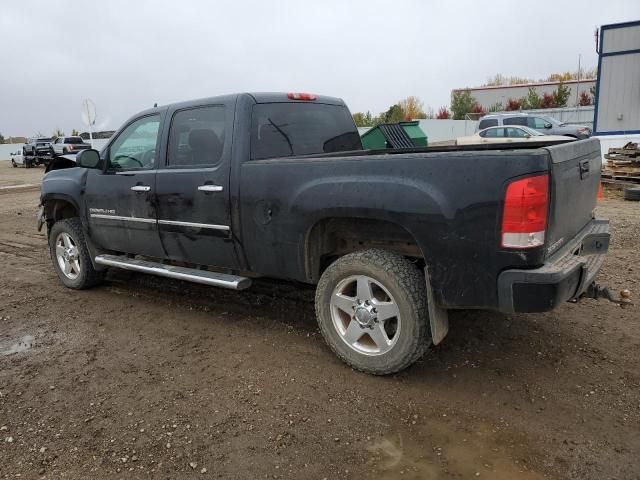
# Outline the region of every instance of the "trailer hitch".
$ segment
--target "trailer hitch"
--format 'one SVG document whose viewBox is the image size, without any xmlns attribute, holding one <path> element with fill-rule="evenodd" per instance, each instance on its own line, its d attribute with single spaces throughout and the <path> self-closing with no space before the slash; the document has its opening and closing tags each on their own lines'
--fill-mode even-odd
<svg viewBox="0 0 640 480">
<path fill-rule="evenodd" d="M 588 286 L 588 287 L 584 293 L 579 297 L 584 298 L 590 298 L 598 300 L 598 299 L 603 298 L 624 308 L 625 307 L 633 304 L 631 301 L 631 295 L 629 290 L 624 289 L 619 292 L 620 298 L 616 298 L 612 292 L 606 287 L 602 287 L 594 282 Z"/>
</svg>

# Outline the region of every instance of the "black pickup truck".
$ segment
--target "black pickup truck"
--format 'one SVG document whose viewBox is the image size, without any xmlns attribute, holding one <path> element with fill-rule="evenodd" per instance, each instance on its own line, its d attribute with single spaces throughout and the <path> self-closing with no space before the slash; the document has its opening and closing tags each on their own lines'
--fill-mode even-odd
<svg viewBox="0 0 640 480">
<path fill-rule="evenodd" d="M 547 311 L 566 301 L 601 292 L 593 282 L 609 246 L 609 221 L 594 218 L 601 163 L 598 139 L 527 146 L 514 144 L 464 147 L 434 147 L 377 151 L 363 150 L 358 132 L 343 100 L 309 94 L 263 93 L 222 96 L 153 108 L 131 117 L 100 152 L 88 149 L 77 154 L 77 168 L 54 169 L 43 178 L 39 227 L 46 223 L 53 266 L 64 285 L 79 289 L 99 284 L 107 268 L 120 268 L 234 289 L 249 288 L 252 278 L 262 276 L 316 284 L 316 314 L 322 334 L 333 351 L 353 368 L 375 374 L 389 374 L 407 367 L 447 334 L 449 309 L 492 309 L 508 313 Z"/>
</svg>

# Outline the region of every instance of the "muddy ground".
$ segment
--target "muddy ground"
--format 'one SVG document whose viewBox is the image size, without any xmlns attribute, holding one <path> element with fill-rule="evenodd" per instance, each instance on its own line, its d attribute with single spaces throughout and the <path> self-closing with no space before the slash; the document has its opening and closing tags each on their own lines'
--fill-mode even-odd
<svg viewBox="0 0 640 480">
<path fill-rule="evenodd" d="M 353 371 L 336 359 L 322 341 L 315 324 L 312 290 L 263 281 L 247 292 L 234 292 L 122 272 L 111 273 L 103 286 L 84 292 L 63 288 L 50 265 L 45 236 L 34 231 L 38 190 L 0 189 L 0 478 L 122 478 L 471 479 L 519 480 L 552 479 L 640 479 L 640 315 L 638 307 L 623 309 L 604 301 L 565 305 L 551 313 L 539 315 L 508 315 L 486 312 L 459 312 L 451 315 L 451 334 L 406 372 L 382 379 Z M 616 289 L 627 287 L 640 299 L 640 204 L 623 201 L 618 193 L 606 192 L 598 211 L 613 222 L 613 244 L 599 281 Z M 39 183 L 43 170 L 12 169 L 0 161 L 0 186 Z"/>
</svg>

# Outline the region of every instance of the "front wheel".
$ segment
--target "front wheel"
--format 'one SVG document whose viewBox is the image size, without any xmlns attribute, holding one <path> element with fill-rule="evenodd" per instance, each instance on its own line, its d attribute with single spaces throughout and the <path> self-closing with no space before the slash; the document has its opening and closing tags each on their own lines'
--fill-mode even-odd
<svg viewBox="0 0 640 480">
<path fill-rule="evenodd" d="M 383 375 L 394 373 L 404 369 L 421 357 L 431 344 L 429 325 L 425 279 L 418 268 L 399 254 L 383 250 L 371 249 L 345 255 L 329 266 L 322 275 L 316 291 L 316 313 L 320 329 L 326 342 L 336 355 L 353 368 L 370 374 Z"/>
<path fill-rule="evenodd" d="M 91 287 L 101 282 L 103 278 L 103 273 L 95 270 L 91 261 L 90 253 L 86 245 L 80 220 L 76 217 L 58 221 L 51 228 L 49 235 L 49 241 L 50 253 L 55 270 L 63 284 L 69 288 L 82 289 Z"/>
<path fill-rule="evenodd" d="M 12 159 L 11 162 L 13 168 L 16 168 L 17 166 L 17 165 L 14 159 Z"/>
</svg>

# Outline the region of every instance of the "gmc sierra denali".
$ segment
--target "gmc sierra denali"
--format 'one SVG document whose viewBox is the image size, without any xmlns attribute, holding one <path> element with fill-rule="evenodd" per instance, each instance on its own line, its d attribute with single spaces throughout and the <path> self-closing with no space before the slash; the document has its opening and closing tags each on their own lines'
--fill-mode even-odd
<svg viewBox="0 0 640 480">
<path fill-rule="evenodd" d="M 449 309 L 492 309 L 505 312 L 546 312 L 563 302 L 603 293 L 594 281 L 609 246 L 609 221 L 594 218 L 601 163 L 598 139 L 525 145 L 448 146 L 374 151 L 364 149 L 346 104 L 337 98 L 294 93 L 243 93 L 152 108 L 129 119 L 100 152 L 90 149 L 77 153 L 77 168 L 55 169 L 46 174 L 42 186 L 39 228 L 46 223 L 53 265 L 63 285 L 80 290 L 100 283 L 107 268 L 119 268 L 234 289 L 246 289 L 257 275 L 316 284 L 316 311 L 320 330 L 331 349 L 353 368 L 373 374 L 389 374 L 407 367 L 447 334 Z"/>
</svg>

